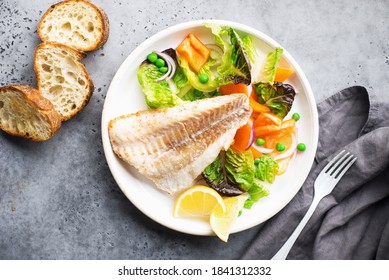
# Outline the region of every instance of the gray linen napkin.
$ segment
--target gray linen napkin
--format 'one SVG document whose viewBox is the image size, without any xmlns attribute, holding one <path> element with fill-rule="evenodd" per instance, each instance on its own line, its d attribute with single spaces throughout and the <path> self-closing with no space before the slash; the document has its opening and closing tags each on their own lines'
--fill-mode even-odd
<svg viewBox="0 0 389 280">
<path fill-rule="evenodd" d="M 341 91 L 318 105 L 320 130 L 319 143 L 314 165 L 308 177 L 299 192 L 285 208 L 271 219 L 259 226 L 259 231 L 255 238 L 242 257 L 244 259 L 270 259 L 284 243 L 298 224 L 308 209 L 313 197 L 313 184 L 316 178 L 325 165 L 342 149 L 349 151 L 356 155 L 358 159 L 341 180 L 330 195 L 324 198 L 307 224 L 288 255 L 288 259 L 389 259 L 389 104 L 378 103 L 373 95 L 369 95 L 365 88 L 356 86 Z"/>
</svg>

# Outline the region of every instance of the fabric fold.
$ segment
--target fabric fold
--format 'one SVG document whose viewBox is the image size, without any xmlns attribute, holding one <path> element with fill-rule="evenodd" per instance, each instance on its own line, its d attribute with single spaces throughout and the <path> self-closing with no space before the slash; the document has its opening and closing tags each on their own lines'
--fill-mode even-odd
<svg viewBox="0 0 389 280">
<path fill-rule="evenodd" d="M 340 151 L 344 149 L 356 155 L 358 159 L 337 185 L 331 194 L 324 198 L 307 224 L 288 255 L 288 259 L 389 259 L 389 239 L 384 237 L 389 237 L 389 211 L 389 104 L 378 104 L 374 96 L 370 96 L 364 87 L 351 87 L 340 92 L 327 99 L 318 105 L 320 130 L 318 149 L 315 162 L 309 175 L 299 192 L 286 207 L 275 216 L 260 226 L 258 233 L 242 258 L 247 259 L 270 259 L 284 243 L 304 216 L 313 199 L 313 185 L 316 178 L 327 163 Z"/>
</svg>

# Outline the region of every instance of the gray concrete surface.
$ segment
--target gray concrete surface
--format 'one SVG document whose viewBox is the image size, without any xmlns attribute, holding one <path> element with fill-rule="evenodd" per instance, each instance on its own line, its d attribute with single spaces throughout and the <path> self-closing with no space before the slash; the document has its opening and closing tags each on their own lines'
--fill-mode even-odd
<svg viewBox="0 0 389 280">
<path fill-rule="evenodd" d="M 101 114 L 106 93 L 113 75 L 124 59 L 143 41 L 160 30 L 178 23 L 196 19 L 223 19 L 235 21 L 254 27 L 274 38 L 292 54 L 305 72 L 311 83 L 317 102 L 350 85 L 362 85 L 382 99 L 389 99 L 389 1 L 303 1 L 297 0 L 275 1 L 238 0 L 188 1 L 153 1 L 95 0 L 109 15 L 111 26 L 110 38 L 104 48 L 89 54 L 84 61 L 95 83 L 95 92 L 89 104 L 82 113 L 64 124 L 62 128 L 54 138 L 44 143 L 36 143 L 10 136 L 0 131 L 0 259 L 237 259 L 256 234 L 258 227 L 232 235 L 227 245 L 214 237 L 199 237 L 178 233 L 166 228 L 147 218 L 128 201 L 115 182 L 109 170 L 103 153 L 100 128 Z M 56 1 L 0 0 L 0 84 L 23 83 L 34 85 L 33 56 L 35 46 L 40 42 L 36 31 L 38 22 L 43 12 Z"/>
</svg>

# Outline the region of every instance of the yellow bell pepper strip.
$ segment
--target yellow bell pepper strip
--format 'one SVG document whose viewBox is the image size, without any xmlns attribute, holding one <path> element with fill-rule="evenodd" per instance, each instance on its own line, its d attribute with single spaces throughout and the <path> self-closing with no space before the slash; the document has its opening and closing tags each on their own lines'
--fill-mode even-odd
<svg viewBox="0 0 389 280">
<path fill-rule="evenodd" d="M 295 71 L 293 69 L 278 67 L 276 70 L 275 78 L 274 81 L 277 82 L 283 82 L 293 74 L 294 74 Z"/>
</svg>

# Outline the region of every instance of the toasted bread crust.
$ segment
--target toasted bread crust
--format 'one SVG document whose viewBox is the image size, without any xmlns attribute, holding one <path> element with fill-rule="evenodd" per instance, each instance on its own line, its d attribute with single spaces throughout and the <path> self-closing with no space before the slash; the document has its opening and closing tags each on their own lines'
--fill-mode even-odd
<svg viewBox="0 0 389 280">
<path fill-rule="evenodd" d="M 110 29 L 109 20 L 107 15 L 103 9 L 95 5 L 95 6 L 98 10 L 100 13 L 102 20 L 103 31 L 102 34 L 100 43 L 98 44 L 97 45 L 94 49 L 98 49 L 102 47 L 107 41 L 109 37 L 109 33 Z M 90 3 L 90 4 L 94 5 L 91 3 Z"/>
<path fill-rule="evenodd" d="M 47 41 L 48 42 L 43 42 L 38 45 L 35 50 L 34 57 L 34 68 L 37 60 L 36 57 L 37 53 L 40 48 L 49 47 L 55 48 L 57 48 L 55 47 L 64 49 L 72 54 L 76 60 L 81 60 L 85 58 L 86 57 L 86 53 L 70 46 L 63 44 L 55 42 L 51 42 Z"/>
<path fill-rule="evenodd" d="M 87 78 L 87 81 L 89 90 L 85 97 L 85 98 L 80 106 L 77 110 L 74 110 L 65 116 L 61 115 L 62 121 L 66 121 L 73 117 L 83 110 L 89 102 L 94 90 L 94 85 L 92 80 L 84 64 L 78 61 L 82 59 L 86 56 L 86 54 L 66 45 L 54 42 L 43 42 L 37 46 L 34 56 L 34 69 L 36 76 L 37 86 L 39 91 L 43 96 L 42 88 L 40 87 L 41 83 L 41 78 L 40 73 L 38 69 L 38 62 L 37 55 L 40 48 L 48 47 L 53 48 L 58 48 L 63 49 L 70 52 L 78 62 L 78 65 L 82 70 Z"/>
<path fill-rule="evenodd" d="M 104 10 L 98 6 L 88 1 L 84 0 L 65 0 L 51 6 L 43 15 L 41 19 L 38 24 L 38 35 L 45 43 L 48 39 L 44 32 L 42 27 L 43 23 L 48 15 L 61 6 L 65 5 L 69 2 L 81 2 L 89 6 L 96 11 L 99 16 L 98 19 L 102 27 L 102 31 L 99 37 L 94 44 L 89 47 L 76 47 L 80 51 L 92 51 L 101 48 L 105 44 L 108 39 L 109 35 L 109 22 L 108 17 Z M 67 45 L 73 45 L 70 41 Z"/>
<path fill-rule="evenodd" d="M 0 87 L 0 93 L 10 90 L 14 91 L 18 91 L 23 97 L 25 101 L 33 106 L 38 110 L 40 114 L 45 115 L 47 121 L 50 125 L 51 130 L 48 138 L 44 138 L 36 137 L 25 132 L 20 132 L 4 127 L 0 126 L 1 129 L 9 134 L 22 137 L 36 141 L 44 141 L 49 139 L 60 129 L 61 125 L 61 117 L 55 109 L 53 105 L 49 100 L 45 98 L 35 89 L 29 86 L 21 84 L 14 84 Z"/>
</svg>

